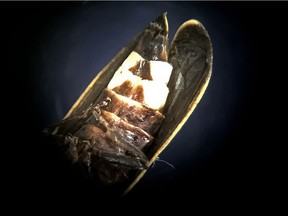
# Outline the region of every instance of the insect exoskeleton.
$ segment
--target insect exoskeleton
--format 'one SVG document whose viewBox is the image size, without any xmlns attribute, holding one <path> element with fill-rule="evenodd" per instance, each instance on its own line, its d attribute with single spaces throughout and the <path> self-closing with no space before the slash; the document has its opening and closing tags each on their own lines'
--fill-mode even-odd
<svg viewBox="0 0 288 216">
<path fill-rule="evenodd" d="M 95 166 L 98 167 L 99 162 L 104 163 L 103 159 L 110 163 L 105 165 L 105 170 L 98 168 L 98 173 L 102 181 L 108 183 L 118 181 L 128 176 L 127 168 L 134 169 L 147 169 L 148 160 L 142 152 L 146 153 L 154 140 L 154 136 L 158 131 L 164 119 L 164 117 L 161 111 L 165 105 L 166 100 L 169 92 L 167 85 L 172 71 L 172 67 L 168 62 L 144 59 L 138 53 L 133 51 L 118 69 L 105 89 L 96 101 L 96 109 L 93 113 L 93 118 L 94 124 L 84 125 L 75 135 L 83 140 L 91 140 L 92 135 L 93 144 L 97 150 L 94 154 L 100 157 L 94 160 Z M 115 168 L 111 173 L 107 170 L 107 166 L 122 169 L 121 172 L 115 172 Z M 99 137 L 105 138 L 107 142 L 100 142 Z M 113 145 L 115 149 L 106 149 L 109 145 Z M 161 52 L 153 53 L 160 56 Z M 104 150 L 107 156 L 103 158 Z"/>
<path fill-rule="evenodd" d="M 152 22 L 115 56 L 107 66 L 95 77 L 69 111 L 62 121 L 50 127 L 45 131 L 66 146 L 70 156 L 76 162 L 85 165 L 90 172 L 96 172 L 102 182 L 107 184 L 121 182 L 126 180 L 125 193 L 131 190 L 158 156 L 167 146 L 183 125 L 195 108 L 205 91 L 211 75 L 213 58 L 211 41 L 207 32 L 201 23 L 195 20 L 190 20 L 181 25 L 173 39 L 170 47 L 168 50 L 168 25 L 166 12 Z"/>
</svg>

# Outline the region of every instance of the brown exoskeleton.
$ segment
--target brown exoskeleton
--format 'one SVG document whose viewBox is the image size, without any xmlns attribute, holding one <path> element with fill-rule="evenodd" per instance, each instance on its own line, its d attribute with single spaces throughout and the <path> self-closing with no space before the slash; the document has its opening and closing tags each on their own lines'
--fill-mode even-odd
<svg viewBox="0 0 288 216">
<path fill-rule="evenodd" d="M 76 102 L 62 121 L 46 129 L 45 133 L 59 140 L 67 149 L 74 162 L 83 164 L 90 170 L 95 170 L 101 181 L 107 184 L 127 181 L 126 193 L 135 185 L 158 156 L 171 141 L 180 129 L 192 112 L 201 98 L 208 84 L 212 69 L 212 46 L 208 34 L 202 25 L 197 20 L 190 20 L 186 22 L 178 29 L 169 49 L 168 45 L 168 23 L 165 13 L 149 24 L 134 40 L 120 51 L 115 57 L 95 78 Z"/>
</svg>

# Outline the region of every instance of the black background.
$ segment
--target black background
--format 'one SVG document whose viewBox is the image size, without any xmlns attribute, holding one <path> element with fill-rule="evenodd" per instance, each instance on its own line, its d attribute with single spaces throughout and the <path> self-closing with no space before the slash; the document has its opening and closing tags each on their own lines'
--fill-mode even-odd
<svg viewBox="0 0 288 216">
<path fill-rule="evenodd" d="M 3 45 L 2 83 L 9 86 L 2 89 L 4 106 L 3 118 L 8 120 L 3 134 L 9 138 L 4 142 L 8 149 L 2 152 L 5 163 L 5 177 L 8 183 L 9 195 L 13 201 L 29 200 L 33 203 L 47 204 L 44 200 L 49 197 L 49 205 L 52 207 L 64 201 L 80 203 L 96 203 L 100 200 L 109 201 L 112 206 L 123 200 L 126 204 L 133 201 L 141 206 L 142 199 L 151 205 L 164 201 L 172 204 L 187 197 L 192 201 L 199 201 L 203 203 L 237 204 L 243 206 L 271 198 L 270 193 L 277 191 L 278 179 L 275 162 L 275 147 L 278 143 L 277 137 L 272 131 L 278 129 L 274 120 L 283 120 L 275 116 L 280 113 L 277 104 L 286 98 L 277 99 L 284 86 L 286 38 L 284 31 L 288 8 L 286 3 L 258 2 L 77 2 L 1 2 L 1 37 Z M 165 11 L 168 11 L 168 19 L 170 30 L 170 42 L 178 27 L 185 21 L 196 18 L 206 27 L 212 40 L 214 51 L 214 60 L 212 78 L 203 98 L 192 115 L 173 141 L 159 157 L 173 165 L 175 170 L 162 161 L 157 161 L 127 197 L 116 200 L 105 197 L 86 181 L 73 173 L 56 149 L 43 143 L 39 137 L 41 129 L 61 119 L 93 78 L 113 57 L 126 44 L 151 21 Z"/>
</svg>

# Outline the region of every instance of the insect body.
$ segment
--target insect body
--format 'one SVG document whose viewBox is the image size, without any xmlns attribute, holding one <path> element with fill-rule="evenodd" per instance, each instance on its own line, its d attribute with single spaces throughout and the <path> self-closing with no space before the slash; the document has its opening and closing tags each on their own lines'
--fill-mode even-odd
<svg viewBox="0 0 288 216">
<path fill-rule="evenodd" d="M 128 173 L 130 169 L 135 169 L 139 170 L 148 168 L 148 160 L 145 154 L 153 142 L 155 136 L 164 120 L 164 116 L 161 112 L 165 104 L 169 91 L 167 86 L 172 71 L 172 67 L 167 61 L 167 32 L 163 31 L 160 26 L 155 23 L 151 31 L 147 30 L 138 43 L 135 49 L 141 53 L 145 53 L 145 60 L 137 51 L 132 51 L 115 73 L 111 80 L 98 98 L 81 114 L 65 120 L 58 125 L 58 127 L 54 127 L 52 134 L 63 136 L 66 144 L 70 146 L 70 153 L 74 161 L 86 164 L 87 167 L 93 166 L 96 170 L 101 180 L 105 183 L 115 183 L 128 177 Z M 69 128 L 69 133 L 67 134 L 61 130 L 63 126 L 66 129 L 69 124 L 73 129 Z M 78 123 L 74 124 L 75 119 Z"/>
<path fill-rule="evenodd" d="M 76 102 L 62 121 L 46 129 L 45 133 L 55 138 L 66 147 L 73 161 L 84 165 L 92 172 L 96 171 L 101 181 L 107 184 L 130 180 L 130 185 L 126 191 L 130 190 L 144 174 L 147 169 L 160 153 L 169 143 L 187 119 L 201 98 L 206 88 L 211 75 L 212 63 L 212 46 L 208 35 L 204 28 L 199 22 L 192 20 L 185 23 L 179 28 L 173 40 L 170 48 L 168 50 L 168 24 L 165 12 L 155 20 L 129 44 L 120 51 L 115 57 L 95 78 Z"/>
</svg>

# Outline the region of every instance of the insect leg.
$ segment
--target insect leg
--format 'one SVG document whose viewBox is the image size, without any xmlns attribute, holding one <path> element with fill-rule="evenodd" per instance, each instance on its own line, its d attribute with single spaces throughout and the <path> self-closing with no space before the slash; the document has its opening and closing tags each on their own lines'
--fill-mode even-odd
<svg viewBox="0 0 288 216">
<path fill-rule="evenodd" d="M 86 124 L 74 135 L 78 139 L 76 147 L 78 154 L 79 160 L 89 166 L 92 160 L 100 159 L 110 163 L 122 165 L 135 169 L 147 169 L 147 158 L 141 150 L 135 150 L 128 147 L 124 143 L 120 144 L 112 140 L 107 136 L 107 132 L 105 132 L 93 124 Z M 70 143 L 71 150 L 73 150 L 74 144 Z M 75 139 L 68 139 L 69 142 L 74 142 Z"/>
</svg>

